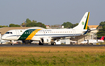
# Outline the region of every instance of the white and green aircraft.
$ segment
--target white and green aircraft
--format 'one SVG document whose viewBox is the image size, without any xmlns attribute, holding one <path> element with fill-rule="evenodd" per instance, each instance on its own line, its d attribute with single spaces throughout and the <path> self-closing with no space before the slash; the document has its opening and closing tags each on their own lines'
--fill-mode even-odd
<svg viewBox="0 0 105 66">
<path fill-rule="evenodd" d="M 57 43 L 53 40 L 56 40 L 60 38 L 69 37 L 71 37 L 83 35 L 86 33 L 89 19 L 90 12 L 86 12 L 80 22 L 77 26 L 71 29 L 36 29 L 32 28 L 30 29 L 24 29 L 10 30 L 5 33 L 2 37 L 3 40 L 11 40 L 9 41 L 17 40 L 21 40 L 25 43 L 31 43 L 33 41 L 39 41 L 39 45 L 40 44 L 48 43 L 54 45 L 52 44 L 56 44 Z"/>
</svg>

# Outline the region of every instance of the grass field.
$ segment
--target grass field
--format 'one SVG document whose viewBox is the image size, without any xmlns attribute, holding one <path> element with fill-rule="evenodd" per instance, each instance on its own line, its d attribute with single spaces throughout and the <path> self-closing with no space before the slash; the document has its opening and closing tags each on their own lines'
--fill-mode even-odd
<svg viewBox="0 0 105 66">
<path fill-rule="evenodd" d="M 105 47 L 0 47 L 0 66 L 105 66 Z"/>
</svg>

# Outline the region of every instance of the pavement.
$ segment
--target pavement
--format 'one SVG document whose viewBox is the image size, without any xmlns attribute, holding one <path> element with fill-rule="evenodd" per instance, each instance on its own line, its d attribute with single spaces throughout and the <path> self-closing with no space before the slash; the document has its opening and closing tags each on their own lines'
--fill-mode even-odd
<svg viewBox="0 0 105 66">
<path fill-rule="evenodd" d="M 105 45 L 51 45 L 43 44 L 45 45 L 32 44 L 16 44 L 12 45 L 8 44 L 0 44 L 0 47 L 100 47 L 105 46 Z"/>
</svg>

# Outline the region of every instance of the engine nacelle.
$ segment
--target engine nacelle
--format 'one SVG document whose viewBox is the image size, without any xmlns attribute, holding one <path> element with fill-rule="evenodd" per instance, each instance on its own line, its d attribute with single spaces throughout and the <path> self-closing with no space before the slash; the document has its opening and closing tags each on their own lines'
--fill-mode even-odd
<svg viewBox="0 0 105 66">
<path fill-rule="evenodd" d="M 43 37 L 40 39 L 43 44 L 51 44 L 51 38 L 49 37 Z"/>
</svg>

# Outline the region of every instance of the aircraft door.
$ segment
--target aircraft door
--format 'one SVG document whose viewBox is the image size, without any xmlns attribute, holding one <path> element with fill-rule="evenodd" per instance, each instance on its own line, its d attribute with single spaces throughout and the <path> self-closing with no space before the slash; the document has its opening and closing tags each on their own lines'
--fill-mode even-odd
<svg viewBox="0 0 105 66">
<path fill-rule="evenodd" d="M 44 32 L 43 30 L 45 36 L 46 32 L 44 29 Z"/>
<path fill-rule="evenodd" d="M 76 35 L 76 31 L 74 29 L 73 31 L 73 35 L 75 36 Z"/>
<path fill-rule="evenodd" d="M 17 38 L 18 37 L 20 36 L 19 30 L 15 30 Z"/>
</svg>

